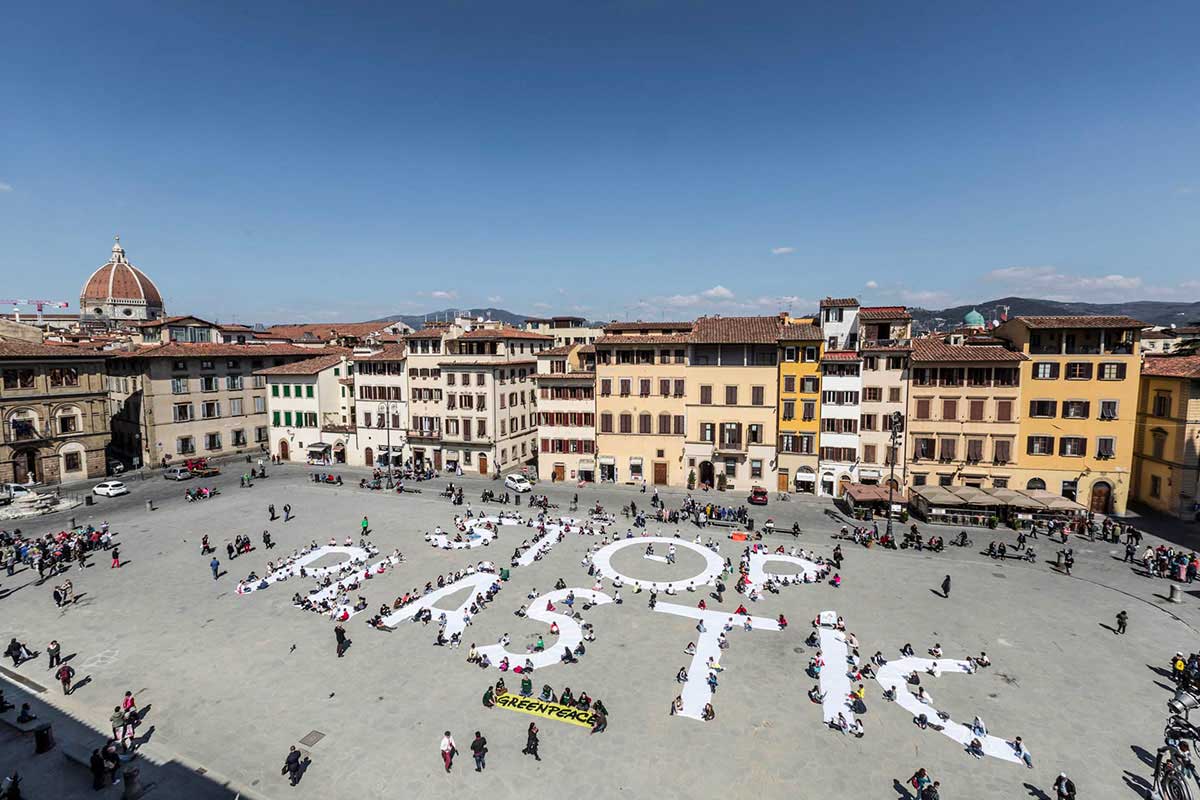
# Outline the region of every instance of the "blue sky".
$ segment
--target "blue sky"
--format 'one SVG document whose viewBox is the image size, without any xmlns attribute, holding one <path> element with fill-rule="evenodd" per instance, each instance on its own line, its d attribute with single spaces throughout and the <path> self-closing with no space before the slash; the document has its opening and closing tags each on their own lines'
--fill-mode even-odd
<svg viewBox="0 0 1200 800">
<path fill-rule="evenodd" d="M 159 283 L 171 311 L 247 321 L 352 319 L 489 303 L 523 313 L 576 313 L 596 319 L 806 311 L 824 294 L 930 307 L 1013 294 L 1095 300 L 1200 298 L 1200 64 L 1195 43 L 1200 3 L 1061 3 L 672 3 L 647 1 L 609 3 L 25 3 L 6 10 L 4 68 L 0 70 L 0 236 L 5 252 L 5 294 L 71 300 L 120 232 L 130 259 Z"/>
</svg>

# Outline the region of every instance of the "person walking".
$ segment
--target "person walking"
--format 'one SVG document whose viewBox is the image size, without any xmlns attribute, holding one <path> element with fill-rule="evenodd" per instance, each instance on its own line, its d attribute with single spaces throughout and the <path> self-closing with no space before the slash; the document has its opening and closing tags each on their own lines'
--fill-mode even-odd
<svg viewBox="0 0 1200 800">
<path fill-rule="evenodd" d="M 951 586 L 951 575 L 946 575 L 943 580 L 941 584 L 942 593 L 944 597 L 948 599 L 950 594 Z"/>
<path fill-rule="evenodd" d="M 276 517 L 276 512 L 274 504 L 269 504 L 268 507 L 269 521 L 275 521 Z"/>
<path fill-rule="evenodd" d="M 449 773 L 451 770 L 454 756 L 457 752 L 456 745 L 450 731 L 446 730 L 440 745 L 440 750 L 446 772 Z"/>
<path fill-rule="evenodd" d="M 485 737 L 483 737 L 480 731 L 475 731 L 475 737 L 470 746 L 475 763 L 475 772 L 481 772 L 486 767 L 485 760 L 487 752 L 487 742 Z"/>
<path fill-rule="evenodd" d="M 112 552 L 112 559 L 110 568 L 120 568 L 121 564 L 120 560 L 119 547 L 113 547 Z"/>
<path fill-rule="evenodd" d="M 364 516 L 361 522 L 361 532 L 363 536 L 368 535 L 369 533 L 369 524 L 367 516 Z"/>
<path fill-rule="evenodd" d="M 291 508 L 290 504 L 286 504 L 283 506 L 284 516 L 284 522 L 290 521 L 291 515 Z"/>
<path fill-rule="evenodd" d="M 49 659 L 48 669 L 53 669 L 61 663 L 61 647 L 57 640 L 52 640 L 47 647 L 47 652 Z"/>
<path fill-rule="evenodd" d="M 212 574 L 214 580 L 217 580 L 219 576 L 220 563 L 214 555 L 210 562 L 210 567 Z"/>
<path fill-rule="evenodd" d="M 301 754 L 294 745 L 291 745 L 285 760 L 285 764 L 283 770 L 283 774 L 288 774 L 290 785 L 295 786 L 299 781 L 301 769 Z"/>
<path fill-rule="evenodd" d="M 1057 800 L 1075 800 L 1076 796 L 1076 788 L 1074 784 L 1064 771 L 1055 780 L 1053 787 L 1056 792 Z"/>
<path fill-rule="evenodd" d="M 69 664 L 61 664 L 57 672 L 55 673 L 56 677 L 61 683 L 64 695 L 71 695 L 71 686 L 75 671 Z"/>
<path fill-rule="evenodd" d="M 345 629 L 340 623 L 335 626 L 334 633 L 335 633 L 337 657 L 342 658 L 348 646 L 348 641 Z"/>
<path fill-rule="evenodd" d="M 1117 626 L 1116 633 L 1122 635 L 1126 633 L 1127 622 L 1128 620 L 1128 615 L 1125 610 L 1121 610 L 1116 616 Z"/>
<path fill-rule="evenodd" d="M 535 723 L 530 722 L 527 732 L 527 743 L 522 753 L 528 755 L 533 755 L 537 761 L 541 760 L 538 751 L 539 744 L 538 729 Z"/>
<path fill-rule="evenodd" d="M 274 547 L 274 543 L 270 534 L 269 531 L 264 530 L 262 536 L 262 540 L 265 548 L 269 550 Z"/>
</svg>

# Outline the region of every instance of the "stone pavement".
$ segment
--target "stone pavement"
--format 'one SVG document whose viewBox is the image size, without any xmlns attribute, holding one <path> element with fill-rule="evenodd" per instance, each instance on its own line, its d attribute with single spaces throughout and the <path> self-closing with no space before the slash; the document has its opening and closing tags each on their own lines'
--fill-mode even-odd
<svg viewBox="0 0 1200 800">
<path fill-rule="evenodd" d="M 669 716 L 677 669 L 691 662 L 682 649 L 696 637 L 695 620 L 647 610 L 645 592 L 585 613 L 598 635 L 579 664 L 538 669 L 532 681 L 601 698 L 610 711 L 608 732 L 591 737 L 585 729 L 540 718 L 542 763 L 521 755 L 529 715 L 481 707 L 480 696 L 499 675 L 464 663 L 468 643 L 491 644 L 507 632 L 517 653 L 542 634 L 553 649 L 547 625 L 512 616 L 530 590 L 549 591 L 560 576 L 571 586 L 593 586 L 579 560 L 593 539 L 571 535 L 542 560 L 516 570 L 495 602 L 466 629 L 462 650 L 433 647 L 435 628 L 406 622 L 390 633 L 366 627 L 367 612 L 346 623 L 353 643 L 344 659 L 336 658 L 330 621 L 290 607 L 290 594 L 309 585 L 285 583 L 242 597 L 232 591 L 237 579 L 311 540 L 358 538 L 359 520 L 367 513 L 381 552 L 401 547 L 408 562 L 363 587 L 371 612 L 406 590 L 485 557 L 505 566 L 522 535 L 507 527 L 488 549 L 443 551 L 427 546 L 422 535 L 464 509 L 435 496 L 446 480 L 420 485 L 424 493 L 399 497 L 355 489 L 358 473 L 346 469 L 342 489 L 313 485 L 305 468 L 288 466 L 243 491 L 231 475 L 217 479 L 224 493 L 210 501 L 185 504 L 182 485 L 151 479 L 133 483 L 130 497 L 101 500 L 79 518 L 111 523 L 128 564 L 113 571 L 103 558 L 72 575 L 80 602 L 60 611 L 30 571 L 0 580 L 11 633 L 39 649 L 57 637 L 86 685 L 67 698 L 53 685 L 43 657 L 16 670 L 50 689 L 39 697 L 101 731 L 125 689 L 152 708 L 143 729 L 148 743 L 264 797 L 376 797 L 476 789 L 498 798 L 581 791 L 601 797 L 905 797 L 901 783 L 921 765 L 942 783 L 944 798 L 1038 797 L 1062 769 L 1073 775 L 1083 798 L 1126 797 L 1150 771 L 1135 748 L 1152 753 L 1159 742 L 1170 685 L 1154 671 L 1176 650 L 1193 650 L 1200 621 L 1194 595 L 1178 606 L 1165 603 L 1167 583 L 1139 577 L 1120 561 L 1120 545 L 1077 542 L 1075 576 L 1060 575 L 1047 565 L 1058 545 L 1038 540 L 1039 563 L 993 561 L 978 552 L 992 538 L 1016 539 L 1012 532 L 971 530 L 976 547 L 937 554 L 861 549 L 845 541 L 842 589 L 824 584 L 786 588 L 750 607 L 756 617 L 788 616 L 789 629 L 731 633 L 711 723 Z M 807 699 L 808 620 L 827 608 L 844 615 L 865 659 L 878 649 L 891 659 L 907 641 L 921 654 L 938 641 L 950 659 L 987 650 L 994 666 L 973 676 L 928 677 L 922 684 L 957 721 L 981 714 L 994 736 L 1023 736 L 1036 768 L 972 757 L 943 735 L 916 729 L 910 714 L 882 699 L 880 685 L 868 681 L 863 740 L 843 736 L 822 726 L 822 710 Z M 802 523 L 799 545 L 829 556 L 841 518 L 830 504 L 812 499 L 774 501 L 755 518 Z M 619 570 L 654 580 L 686 580 L 702 568 L 700 556 L 681 549 L 676 566 L 648 561 L 632 548 L 612 559 Z M 597 501 L 618 512 L 630 499 L 647 506 L 650 498 L 626 486 L 580 489 L 581 509 Z M 288 747 L 308 736 L 312 765 L 295 790 L 278 774 Z M 448 727 L 463 752 L 451 775 L 443 772 L 437 744 Z M 488 770 L 474 775 L 468 745 L 476 729 L 489 738 Z M 227 574 L 214 583 L 198 542 L 208 532 Z M 248 533 L 259 549 L 227 563 L 223 540 Z M 161 784 L 166 796 L 208 797 L 179 774 Z M 267 503 L 292 504 L 297 520 L 267 523 Z M 476 512 L 480 490 L 499 484 L 477 478 L 461 480 Z M 1129 634 L 1121 638 L 1105 627 L 1123 607 L 1130 615 Z M 565 509 L 574 486 L 537 486 Z M 90 794 L 87 771 L 72 765 L 68 775 Z M 947 572 L 954 577 L 950 600 L 934 591 Z M 53 530 L 66 524 L 53 515 L 27 529 Z M 741 598 L 730 591 L 715 608 L 733 612 Z M 721 554 L 736 560 L 741 548 L 722 538 Z M 279 546 L 268 554 L 259 541 L 268 528 Z M 694 606 L 701 594 L 680 593 L 671 601 Z M 675 528 L 651 524 L 649 533 L 673 535 Z M 710 526 L 701 535 L 723 538 L 729 531 Z M 743 498 L 715 493 L 710 498 L 734 504 Z M 697 531 L 689 523 L 677 531 L 690 540 Z M 666 491 L 663 499 L 675 503 L 685 492 Z M 790 534 L 767 537 L 790 548 Z M 160 510 L 144 511 L 150 497 Z"/>
</svg>

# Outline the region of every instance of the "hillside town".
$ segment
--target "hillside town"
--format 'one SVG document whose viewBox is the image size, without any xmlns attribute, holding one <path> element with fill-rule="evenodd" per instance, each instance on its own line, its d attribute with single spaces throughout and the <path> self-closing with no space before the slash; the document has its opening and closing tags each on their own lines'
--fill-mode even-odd
<svg viewBox="0 0 1200 800">
<path fill-rule="evenodd" d="M 943 331 L 917 332 L 904 306 L 863 306 L 854 297 L 826 297 L 810 315 L 711 316 L 669 321 L 616 320 L 602 324 L 571 316 L 531 317 L 516 326 L 471 315 L 433 321 L 416 330 L 401 322 L 221 324 L 166 308 L 156 282 L 129 260 L 118 238 L 107 261 L 84 279 L 76 313 L 14 313 L 0 320 L 3 432 L 0 483 L 48 487 L 99 478 L 129 469 L 165 469 L 194 458 L 268 457 L 281 462 L 356 467 L 402 474 L 502 476 L 514 471 L 551 483 L 680 487 L 744 497 L 758 488 L 775 495 L 810 495 L 897 512 L 908 509 L 931 521 L 997 518 L 1016 527 L 1071 512 L 1123 516 L 1134 503 L 1187 521 L 1198 518 L 1200 473 L 1194 444 L 1200 436 L 1200 328 L 1158 328 L 1120 316 L 1015 316 L 988 320 L 976 310 Z"/>
</svg>

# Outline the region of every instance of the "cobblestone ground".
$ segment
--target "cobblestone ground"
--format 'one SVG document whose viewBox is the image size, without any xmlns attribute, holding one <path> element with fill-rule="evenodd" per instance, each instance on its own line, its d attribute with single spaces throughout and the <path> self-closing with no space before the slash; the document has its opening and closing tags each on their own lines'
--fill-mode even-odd
<svg viewBox="0 0 1200 800">
<path fill-rule="evenodd" d="M 685 645 L 695 638 L 694 621 L 647 610 L 645 593 L 587 612 L 598 637 L 579 664 L 538 669 L 533 681 L 601 697 L 611 712 L 608 732 L 591 737 L 584 728 L 540 719 L 542 762 L 521 755 L 530 716 L 480 705 L 483 689 L 500 675 L 465 664 L 466 651 L 433 647 L 434 628 L 406 623 L 390 634 L 368 628 L 365 613 L 346 623 L 353 643 L 344 659 L 335 658 L 332 622 L 290 607 L 291 582 L 243 597 L 233 592 L 237 578 L 310 541 L 358 535 L 360 517 L 368 514 L 380 550 L 402 549 L 408 562 L 363 589 L 371 609 L 431 579 L 484 557 L 506 564 L 522 533 L 509 529 L 487 550 L 436 551 L 421 539 L 436 524 L 449 528 L 456 509 L 434 494 L 446 481 L 423 484 L 424 494 L 400 496 L 313 485 L 300 467 L 282 467 L 249 490 L 223 475 L 219 498 L 187 505 L 181 486 L 154 478 L 131 482 L 132 495 L 78 510 L 79 522 L 109 520 L 127 564 L 114 571 L 103 558 L 72 575 L 80 602 L 61 612 L 32 571 L 1 579 L 8 631 L 40 649 L 57 637 L 86 685 L 64 698 L 40 658 L 15 672 L 49 689 L 34 696 L 101 731 L 125 689 L 149 707 L 146 753 L 167 761 L 173 754 L 258 796 L 295 798 L 425 796 L 442 791 L 481 790 L 498 799 L 577 791 L 600 797 L 906 797 L 902 782 L 922 765 L 942 783 L 944 798 L 1041 797 L 1061 770 L 1073 775 L 1083 798 L 1133 797 L 1151 770 L 1144 761 L 1159 743 L 1170 686 L 1157 672 L 1175 650 L 1196 650 L 1197 598 L 1167 604 L 1167 583 L 1144 578 L 1122 561 L 1118 544 L 1077 542 L 1074 576 L 1059 575 L 1048 563 L 1057 546 L 1040 539 L 1038 563 L 992 561 L 977 551 L 991 538 L 1015 541 L 1013 532 L 971 531 L 976 546 L 934 554 L 845 547 L 844 586 L 811 585 L 769 595 L 751 610 L 760 617 L 788 616 L 788 630 L 732 633 L 711 723 L 668 716 Z M 938 641 L 950 658 L 987 651 L 994 666 L 975 675 L 926 680 L 938 706 L 961 721 L 980 713 L 995 736 L 1023 736 L 1036 768 L 972 757 L 946 736 L 916 729 L 909 714 L 882 699 L 879 685 L 868 683 L 863 739 L 842 736 L 822 726 L 820 708 L 807 700 L 808 619 L 828 608 L 844 616 L 866 656 L 878 649 L 892 659 L 907 641 L 921 654 Z M 548 629 L 513 615 L 531 589 L 549 590 L 560 576 L 571 586 L 592 586 L 580 560 L 591 539 L 572 535 L 541 561 L 520 570 L 466 632 L 465 642 L 491 643 L 507 632 L 517 652 Z M 87 771 L 56 756 L 31 757 L 32 743 L 7 739 L 0 755 L 25 770 L 27 797 L 90 795 Z M 804 528 L 798 544 L 828 556 L 842 521 L 833 505 L 812 499 L 777 502 L 755 515 Z M 650 580 L 687 578 L 701 568 L 699 556 L 683 551 L 673 567 L 623 552 L 614 566 Z M 314 730 L 324 735 L 307 749 L 313 762 L 295 790 L 279 774 L 287 748 Z M 650 499 L 627 486 L 580 490 L 581 507 L 598 501 L 610 509 Z M 167 796 L 207 796 L 214 784 L 199 785 L 178 769 L 161 777 Z M 474 774 L 467 749 L 475 729 L 486 734 L 491 748 L 485 775 Z M 463 753 L 451 774 L 443 772 L 437 744 L 449 728 Z M 217 546 L 225 575 L 214 582 L 198 543 L 205 532 Z M 248 533 L 259 548 L 228 563 L 223 540 Z M 1195 528 L 1147 523 L 1174 541 L 1189 542 Z M 296 520 L 267 522 L 266 504 L 292 504 Z M 471 477 L 462 481 L 476 512 L 480 491 L 499 484 Z M 35 532 L 66 527 L 66 514 L 21 526 Z M 1108 627 L 1122 608 L 1130 613 L 1129 633 L 1119 637 Z M 565 508 L 574 487 L 537 487 Z M 66 725 L 56 733 L 94 746 L 95 737 Z M 934 591 L 946 573 L 954 577 L 949 600 Z M 280 547 L 268 554 L 258 542 L 268 528 Z M 720 551 L 736 560 L 740 548 L 725 538 Z M 732 591 L 718 607 L 732 612 L 740 600 Z M 673 535 L 675 527 L 650 525 L 649 532 Z M 701 595 L 682 594 L 674 601 L 694 605 Z M 671 490 L 662 495 L 672 505 L 686 493 Z M 688 524 L 677 531 L 690 540 L 697 530 Z M 767 539 L 792 546 L 790 534 Z M 741 495 L 711 495 L 733 503 Z"/>
</svg>

